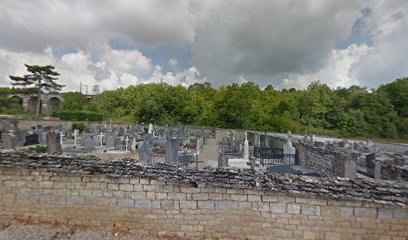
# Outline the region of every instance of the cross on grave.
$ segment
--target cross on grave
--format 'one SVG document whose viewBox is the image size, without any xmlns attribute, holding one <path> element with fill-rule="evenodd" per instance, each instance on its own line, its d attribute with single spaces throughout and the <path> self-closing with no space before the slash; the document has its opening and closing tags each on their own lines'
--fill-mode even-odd
<svg viewBox="0 0 408 240">
<path fill-rule="evenodd" d="M 128 152 L 128 149 L 129 137 L 130 136 L 126 135 L 125 142 L 126 143 L 125 148 L 125 152 Z"/>
<path fill-rule="evenodd" d="M 103 147 L 103 139 L 104 135 L 102 131 L 99 136 L 100 136 L 100 147 Z"/>
<path fill-rule="evenodd" d="M 65 132 L 64 131 L 60 131 L 60 144 L 62 148 L 63 142 L 63 137 L 65 136 Z"/>
<path fill-rule="evenodd" d="M 74 140 L 74 147 L 76 148 L 77 143 L 78 129 L 74 129 L 74 134 L 73 132 Z"/>
</svg>

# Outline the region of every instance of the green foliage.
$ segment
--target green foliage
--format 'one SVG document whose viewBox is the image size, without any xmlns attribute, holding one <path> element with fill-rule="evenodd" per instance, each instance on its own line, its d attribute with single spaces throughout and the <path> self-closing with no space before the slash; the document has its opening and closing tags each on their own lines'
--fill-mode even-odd
<svg viewBox="0 0 408 240">
<path fill-rule="evenodd" d="M 61 111 L 62 110 L 83 110 L 85 107 L 88 100 L 85 96 L 78 92 L 67 92 L 63 94 L 64 100 L 62 103 Z"/>
<path fill-rule="evenodd" d="M 43 145 L 36 145 L 35 147 L 31 147 L 28 149 L 37 153 L 45 153 L 47 151 L 47 147 Z"/>
<path fill-rule="evenodd" d="M 81 134 L 86 128 L 86 125 L 84 123 L 80 123 L 76 122 L 77 123 L 73 123 L 72 126 L 72 130 L 73 130 L 77 129 Z"/>
<path fill-rule="evenodd" d="M 286 132 L 290 130 L 295 133 L 346 137 L 396 139 L 408 139 L 408 79 L 404 78 L 383 86 L 376 91 L 368 91 L 365 87 L 353 86 L 346 88 L 330 89 L 327 85 L 317 82 L 312 82 L 306 90 L 297 90 L 293 88 L 280 91 L 276 90 L 270 84 L 263 91 L 255 83 L 233 84 L 215 89 L 208 83 L 197 83 L 186 88 L 181 86 L 170 86 L 166 84 L 146 84 L 104 92 L 89 101 L 79 93 L 65 93 L 62 109 L 54 114 L 62 119 L 80 121 L 99 121 L 103 119 L 111 119 L 115 121 L 154 123 L 164 125 L 175 125 L 179 123 L 202 126 Z M 12 103 L 9 99 L 1 98 L 0 90 L 0 112 L 2 105 L 7 105 L 6 109 L 10 111 Z"/>
<path fill-rule="evenodd" d="M 85 121 L 102 121 L 103 119 L 103 115 L 99 113 L 86 111 L 65 110 L 58 110 L 53 113 L 53 117 L 58 117 L 63 120 Z"/>
</svg>

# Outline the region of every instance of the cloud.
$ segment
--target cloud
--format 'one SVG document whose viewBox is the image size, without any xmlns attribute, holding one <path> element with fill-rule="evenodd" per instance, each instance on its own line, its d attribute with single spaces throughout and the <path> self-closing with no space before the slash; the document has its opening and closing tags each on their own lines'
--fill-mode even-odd
<svg viewBox="0 0 408 240">
<path fill-rule="evenodd" d="M 281 83 L 281 88 L 288 88 L 305 89 L 312 81 L 319 81 L 325 83 L 331 88 L 344 87 L 349 87 L 353 85 L 361 85 L 354 68 L 354 65 L 359 62 L 361 58 L 368 54 L 373 49 L 366 45 L 359 45 L 351 44 L 348 48 L 340 50 L 332 50 L 327 60 L 327 64 L 322 68 L 316 72 L 303 74 L 289 74 Z"/>
<path fill-rule="evenodd" d="M 24 63 L 35 64 L 53 64 L 61 73 L 61 78 L 67 85 L 66 90 L 78 90 L 80 81 L 90 86 L 97 84 L 106 89 L 149 82 L 167 82 L 173 85 L 209 81 L 215 86 L 236 82 L 255 81 L 260 85 L 272 84 L 277 86 L 302 88 L 312 81 L 318 79 L 332 87 L 356 84 L 373 87 L 408 75 L 408 64 L 403 53 L 408 51 L 406 40 L 408 36 L 408 2 L 404 0 L 377 0 L 373 1 L 355 0 L 334 1 L 320 0 L 301 1 L 295 0 L 280 1 L 261 0 L 254 2 L 243 0 L 208 1 L 190 0 L 148 0 L 132 1 L 128 0 L 48 1 L 44 0 L 30 1 L 0 1 L 0 85 L 8 85 L 8 74 L 25 74 Z M 164 53 L 160 56 L 160 49 L 168 47 L 190 50 L 191 54 Z M 360 23 L 358 30 L 362 41 L 352 42 L 357 19 Z M 339 49 L 337 42 L 349 40 L 348 44 Z M 158 53 L 152 54 L 151 49 L 156 49 Z"/>
<path fill-rule="evenodd" d="M 256 74 L 267 76 L 274 76 L 279 74 L 308 72 L 318 70 L 325 62 L 336 41 L 348 38 L 354 22 L 361 14 L 361 10 L 364 5 L 359 1 L 350 0 L 344 1 L 327 1 L 323 0 L 309 1 L 264 1 L 255 3 L 247 1 L 228 1 L 197 1 L 193 13 L 198 17 L 198 31 L 196 43 L 193 47 L 194 53 L 193 64 L 214 83 L 218 85 L 231 82 L 238 76 Z"/>
<path fill-rule="evenodd" d="M 3 35 L 0 39 L 0 46 L 6 46 L 9 50 L 40 51 L 48 46 L 57 47 L 72 47 L 85 49 L 94 43 L 104 43 L 116 38 L 125 39 L 131 43 L 149 46 L 157 46 L 163 44 L 169 44 L 180 45 L 193 43 L 195 36 L 195 28 L 193 18 L 189 11 L 189 5 L 187 0 L 166 1 L 156 0 L 142 0 L 136 1 L 118 0 L 114 1 L 108 0 L 90 0 L 86 1 L 74 0 L 50 1 L 45 0 L 29 1 L 0 1 L 0 31 Z"/>
</svg>

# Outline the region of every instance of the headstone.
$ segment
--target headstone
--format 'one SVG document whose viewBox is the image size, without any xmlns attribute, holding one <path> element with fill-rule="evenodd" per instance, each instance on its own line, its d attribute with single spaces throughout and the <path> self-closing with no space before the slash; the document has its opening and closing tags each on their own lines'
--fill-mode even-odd
<svg viewBox="0 0 408 240">
<path fill-rule="evenodd" d="M 171 164 L 177 164 L 177 158 L 178 154 L 179 144 L 180 143 L 178 138 L 172 137 L 171 135 L 166 137 L 165 148 L 165 162 Z"/>
<path fill-rule="evenodd" d="M 47 153 L 50 154 L 62 154 L 62 149 L 58 138 L 57 137 L 56 133 L 53 131 L 48 131 L 47 134 Z"/>
<path fill-rule="evenodd" d="M 138 147 L 139 156 L 139 160 L 145 162 L 151 162 L 152 152 L 151 141 L 151 137 L 150 135 L 145 133 L 144 135 L 143 133 L 143 142 L 139 148 Z"/>
<path fill-rule="evenodd" d="M 25 136 L 25 140 L 24 145 L 26 146 L 35 145 L 40 143 L 39 140 L 39 135 L 37 134 L 33 134 Z"/>
<path fill-rule="evenodd" d="M 94 150 L 96 145 L 97 145 L 97 142 L 92 138 L 88 138 L 84 140 L 84 150 L 89 151 L 90 151 Z"/>
<path fill-rule="evenodd" d="M 153 124 L 151 123 L 150 122 L 148 130 L 148 134 L 152 135 L 153 133 Z"/>
<path fill-rule="evenodd" d="M 2 136 L 2 144 L 5 150 L 6 149 L 16 149 L 16 142 L 17 140 L 15 134 L 11 132 L 12 133 L 3 133 Z"/>
<path fill-rule="evenodd" d="M 246 131 L 245 135 L 244 148 L 244 158 L 245 160 L 249 160 L 249 148 L 248 135 Z"/>
<path fill-rule="evenodd" d="M 114 148 L 115 146 L 115 142 L 116 136 L 114 135 L 107 135 L 106 138 L 106 145 L 105 143 L 106 148 Z"/>
</svg>

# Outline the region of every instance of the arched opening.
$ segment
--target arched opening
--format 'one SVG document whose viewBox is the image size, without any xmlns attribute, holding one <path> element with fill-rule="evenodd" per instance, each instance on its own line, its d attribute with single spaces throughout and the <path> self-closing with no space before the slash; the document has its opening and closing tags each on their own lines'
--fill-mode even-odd
<svg viewBox="0 0 408 240">
<path fill-rule="evenodd" d="M 37 103 L 37 96 L 34 96 L 30 97 L 27 103 L 27 112 L 32 113 L 36 113 Z M 40 104 L 40 109 L 39 113 L 43 112 L 42 111 L 42 104 Z"/>
<path fill-rule="evenodd" d="M 50 114 L 59 109 L 61 105 L 61 100 L 59 98 L 55 97 L 52 97 L 48 99 L 47 104 L 47 112 Z"/>
<path fill-rule="evenodd" d="M 10 99 L 10 103 L 11 103 L 10 107 L 14 109 L 23 110 L 23 98 L 19 96 L 12 96 L 8 99 Z"/>
</svg>

